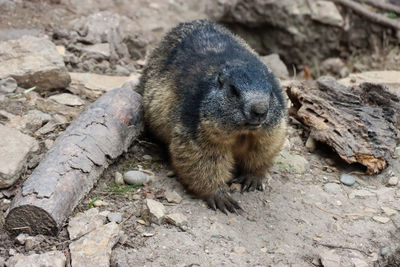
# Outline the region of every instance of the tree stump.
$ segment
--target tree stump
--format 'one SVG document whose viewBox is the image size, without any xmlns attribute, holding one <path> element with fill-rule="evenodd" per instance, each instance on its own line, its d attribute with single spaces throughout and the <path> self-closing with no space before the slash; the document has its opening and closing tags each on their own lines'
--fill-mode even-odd
<svg viewBox="0 0 400 267">
<path fill-rule="evenodd" d="M 105 94 L 80 114 L 60 136 L 31 175 L 25 182 L 13 201 L 6 217 L 5 227 L 10 232 L 16 234 L 22 232 L 34 234 L 56 235 L 68 217 L 79 202 L 90 190 L 108 165 L 130 147 L 132 141 L 143 131 L 143 123 L 141 101 L 141 96 L 132 90 L 117 88 Z"/>
<path fill-rule="evenodd" d="M 349 163 L 359 163 L 367 167 L 367 174 L 376 174 L 383 170 L 387 165 L 389 159 L 393 156 L 399 137 L 398 125 L 400 110 L 400 95 L 384 86 L 379 84 L 365 83 L 358 86 L 348 87 L 339 84 L 333 78 L 323 77 L 314 82 L 304 82 L 300 84 L 288 86 L 287 93 L 293 105 L 289 113 L 310 128 L 310 135 L 313 139 L 326 144 L 333 148 L 343 160 Z"/>
</svg>

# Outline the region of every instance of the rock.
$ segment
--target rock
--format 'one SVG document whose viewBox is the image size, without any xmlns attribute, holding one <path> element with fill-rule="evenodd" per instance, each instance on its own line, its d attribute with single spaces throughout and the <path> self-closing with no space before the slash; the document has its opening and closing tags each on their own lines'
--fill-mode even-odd
<svg viewBox="0 0 400 267">
<path fill-rule="evenodd" d="M 51 251 L 41 254 L 34 254 L 27 256 L 21 254 L 17 254 L 9 259 L 7 262 L 7 266 L 10 267 L 28 266 L 53 267 L 64 267 L 66 263 L 66 259 L 65 254 L 59 251 Z"/>
<path fill-rule="evenodd" d="M 27 163 L 27 159 L 30 153 L 38 150 L 38 142 L 33 138 L 18 131 L 18 130 L 7 127 L 0 124 L 0 188 L 6 188 L 14 184 L 17 180 L 24 169 Z"/>
<path fill-rule="evenodd" d="M 371 192 L 367 190 L 362 189 L 360 190 L 354 190 L 349 194 L 349 198 L 352 199 L 356 197 L 361 198 L 365 198 L 375 196 L 375 193 Z"/>
<path fill-rule="evenodd" d="M 354 267 L 367 267 L 369 266 L 368 263 L 367 263 L 364 261 L 358 258 L 354 258 L 350 261 L 352 261 Z"/>
<path fill-rule="evenodd" d="M 83 213 L 69 219 L 68 227 L 67 227 L 70 239 L 73 240 L 77 239 L 86 234 L 98 228 L 104 224 L 105 220 L 105 216 L 99 214 L 99 210 L 95 208 L 91 208 Z"/>
<path fill-rule="evenodd" d="M 165 214 L 165 208 L 163 204 L 157 201 L 150 199 L 146 199 L 145 202 L 145 207 L 142 213 L 142 216 L 146 221 L 154 223 L 159 225 L 163 222 Z"/>
<path fill-rule="evenodd" d="M 111 251 L 114 245 L 118 242 L 119 238 L 119 234 L 120 230 L 118 225 L 114 222 L 111 222 L 107 224 L 99 227 L 95 230 L 75 241 L 70 244 L 69 247 L 71 255 L 71 265 L 74 266 L 97 267 L 106 267 L 110 266 Z"/>
<path fill-rule="evenodd" d="M 390 221 L 390 218 L 381 216 L 375 216 L 371 217 L 374 218 L 372 219 L 380 223 L 384 224 Z"/>
<path fill-rule="evenodd" d="M 340 13 L 333 2 L 327 1 L 310 1 L 311 17 L 314 20 L 318 21 L 322 23 L 340 27 L 344 25 L 344 21 Z"/>
<path fill-rule="evenodd" d="M 0 93 L 12 93 L 16 90 L 18 86 L 16 80 L 13 78 L 9 77 L 0 80 Z"/>
<path fill-rule="evenodd" d="M 400 71 L 368 71 L 370 72 L 365 72 L 354 74 L 350 74 L 349 77 L 337 81 L 346 86 L 354 86 L 365 82 L 372 83 L 382 84 L 386 86 L 393 91 L 397 91 L 400 86 Z"/>
<path fill-rule="evenodd" d="M 340 175 L 340 181 L 344 184 L 348 186 L 351 186 L 355 184 L 355 178 L 351 175 L 344 173 Z"/>
<path fill-rule="evenodd" d="M 71 106 L 79 106 L 84 105 L 84 101 L 82 99 L 75 95 L 67 93 L 61 93 L 63 94 L 59 94 L 51 96 L 47 99 L 49 99 L 53 100 L 60 104 Z"/>
<path fill-rule="evenodd" d="M 101 200 L 96 200 L 93 202 L 93 206 L 96 207 L 106 206 L 109 204 L 105 201 Z"/>
<path fill-rule="evenodd" d="M 305 147 L 311 152 L 315 151 L 317 144 L 317 142 L 310 136 L 309 136 L 306 142 Z"/>
<path fill-rule="evenodd" d="M 271 54 L 269 55 L 260 57 L 261 61 L 269 68 L 271 72 L 275 74 L 278 78 L 283 79 L 288 79 L 289 77 L 289 73 L 287 68 L 283 61 L 280 58 L 278 54 Z"/>
<path fill-rule="evenodd" d="M 110 212 L 107 216 L 107 217 L 110 222 L 114 222 L 119 224 L 120 223 L 122 222 L 122 214 L 119 212 Z"/>
<path fill-rule="evenodd" d="M 186 217 L 181 213 L 174 213 L 165 216 L 165 221 L 173 225 L 181 228 L 188 225 L 188 221 Z"/>
<path fill-rule="evenodd" d="M 18 244 L 23 245 L 24 245 L 26 240 L 28 236 L 27 234 L 23 233 L 19 234 L 15 239 L 16 240 Z"/>
<path fill-rule="evenodd" d="M 389 186 L 396 186 L 398 184 L 399 178 L 395 176 L 393 176 L 389 178 L 388 183 Z"/>
<path fill-rule="evenodd" d="M 25 241 L 25 250 L 27 251 L 31 251 L 39 247 L 42 242 L 43 244 L 44 238 L 45 237 L 41 235 L 38 235 L 34 236 L 28 236 Z"/>
<path fill-rule="evenodd" d="M 132 185 L 142 185 L 145 183 L 149 182 L 149 178 L 148 175 L 140 171 L 129 171 L 124 174 L 123 178 L 126 183 Z"/>
<path fill-rule="evenodd" d="M 246 249 L 245 247 L 237 246 L 233 248 L 232 251 L 237 254 L 241 254 L 241 255 L 246 253 Z"/>
<path fill-rule="evenodd" d="M 18 39 L 26 35 L 36 36 L 44 32 L 40 29 L 2 29 L 4 30 L 0 30 L 0 42 L 5 41 L 16 39 Z M 2 1 L 0 1 L 0 8 L 1 10 L 1 5 Z"/>
<path fill-rule="evenodd" d="M 131 75 L 130 74 L 130 71 L 126 68 L 120 65 L 116 65 L 115 68 L 114 72 L 120 75 L 127 76 Z M 124 86 L 121 87 L 125 88 Z"/>
<path fill-rule="evenodd" d="M 390 217 L 391 216 L 396 214 L 397 212 L 397 211 L 388 207 L 381 207 L 385 214 Z"/>
<path fill-rule="evenodd" d="M 276 159 L 275 158 L 274 168 L 278 169 L 279 171 L 302 174 L 306 172 L 309 168 L 309 164 L 308 162 L 303 156 L 292 153 L 288 151 L 283 150 L 283 152 L 282 150 Z"/>
<path fill-rule="evenodd" d="M 322 62 L 321 67 L 324 71 L 329 72 L 331 72 L 335 74 L 340 74 L 341 70 L 346 66 L 341 58 L 328 58 Z"/>
<path fill-rule="evenodd" d="M 89 45 L 85 45 L 81 47 L 81 51 L 90 55 L 90 54 L 95 56 L 97 58 L 104 58 L 108 59 L 110 56 L 110 47 L 109 43 L 96 43 L 98 44 Z"/>
<path fill-rule="evenodd" d="M 138 84 L 140 75 L 135 73 L 128 76 L 111 76 L 103 75 L 88 73 L 70 73 L 72 81 L 72 84 L 79 84 L 90 90 L 104 92 L 108 91 L 112 89 L 121 87 L 125 82 L 131 81 L 134 83 Z"/>
<path fill-rule="evenodd" d="M 127 89 L 133 90 L 136 91 L 136 86 L 138 85 L 139 81 L 138 79 L 134 79 L 134 80 L 127 81 L 120 87 Z"/>
<path fill-rule="evenodd" d="M 53 147 L 54 141 L 50 139 L 46 139 L 44 142 L 45 146 L 47 150 L 51 149 L 52 145 Z"/>
<path fill-rule="evenodd" d="M 165 194 L 165 197 L 169 203 L 174 203 L 178 204 L 182 201 L 182 197 L 175 191 L 170 192 L 170 191 Z"/>
<path fill-rule="evenodd" d="M 319 255 L 323 267 L 339 267 L 342 265 L 340 264 L 341 260 L 340 256 L 336 254 L 333 250 L 329 251 L 325 251 Z"/>
<path fill-rule="evenodd" d="M 389 248 L 387 247 L 383 247 L 380 252 L 381 257 L 382 256 L 384 256 L 388 255 L 389 251 Z"/>
<path fill-rule="evenodd" d="M 63 56 L 65 55 L 66 51 L 65 47 L 61 45 L 62 46 L 58 45 L 60 46 L 56 46 L 56 48 L 59 54 Z"/>
<path fill-rule="evenodd" d="M 4 267 L 5 266 L 5 262 L 4 258 L 0 256 L 0 267 Z"/>
<path fill-rule="evenodd" d="M 325 190 L 325 191 L 329 193 L 336 194 L 334 195 L 341 193 L 341 188 L 339 184 L 333 183 L 327 183 L 323 186 Z"/>
<path fill-rule="evenodd" d="M 25 35 L 19 39 L 6 41 L 0 43 L 0 80 L 11 76 L 15 79 L 20 87 L 25 88 L 29 88 L 36 86 L 37 90 L 44 90 L 54 88 L 66 88 L 69 84 L 71 79 L 64 64 L 63 58 L 58 52 L 54 44 L 45 37 L 37 37 Z"/>
<path fill-rule="evenodd" d="M 152 156 L 150 155 L 146 155 L 148 154 L 144 155 L 143 154 L 143 159 L 149 161 L 153 160 L 152 159 Z"/>
<path fill-rule="evenodd" d="M 168 176 L 166 177 L 174 177 L 175 176 L 175 172 L 171 170 L 169 170 L 166 175 Z"/>
<path fill-rule="evenodd" d="M 119 172 L 115 172 L 114 177 L 114 181 L 116 185 L 124 185 L 125 183 L 123 177 L 123 175 Z"/>
</svg>

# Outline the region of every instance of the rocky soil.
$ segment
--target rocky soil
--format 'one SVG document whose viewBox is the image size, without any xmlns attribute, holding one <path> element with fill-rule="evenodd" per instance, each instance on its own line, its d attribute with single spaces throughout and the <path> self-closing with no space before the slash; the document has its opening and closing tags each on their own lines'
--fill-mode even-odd
<svg viewBox="0 0 400 267">
<path fill-rule="evenodd" d="M 203 201 L 193 198 L 174 177 L 164 148 L 145 135 L 135 142 L 102 176 L 91 192 L 81 202 L 57 237 L 23 234 L 12 236 L 5 231 L 4 222 L 8 208 L 17 191 L 58 137 L 81 111 L 106 91 L 122 86 L 134 88 L 148 54 L 164 33 L 178 22 L 207 17 L 220 21 L 245 38 L 262 55 L 262 59 L 280 79 L 283 87 L 293 79 L 316 78 L 323 74 L 344 78 L 341 82 L 347 85 L 363 81 L 372 81 L 385 84 L 394 90 L 400 90 L 400 72 L 374 72 L 348 75 L 352 72 L 374 70 L 399 70 L 400 54 L 398 43 L 392 30 L 364 23 L 360 18 L 329 1 L 258 1 L 252 6 L 249 1 L 168 1 L 120 0 L 116 1 L 64 0 L 30 1 L 0 1 L 0 27 L 0 266 L 268 266 L 400 266 L 400 145 L 386 170 L 375 176 L 365 176 L 362 166 L 346 164 L 329 148 L 308 138 L 309 129 L 291 117 L 289 132 L 284 148 L 266 179 L 263 192 L 240 193 L 236 184 L 231 187 L 233 197 L 240 202 L 245 211 L 241 215 L 225 214 L 208 209 Z M 349 28 L 344 27 L 351 16 L 356 22 Z M 269 12 L 283 6 L 286 13 Z M 321 9 L 321 4 L 332 8 Z"/>
</svg>

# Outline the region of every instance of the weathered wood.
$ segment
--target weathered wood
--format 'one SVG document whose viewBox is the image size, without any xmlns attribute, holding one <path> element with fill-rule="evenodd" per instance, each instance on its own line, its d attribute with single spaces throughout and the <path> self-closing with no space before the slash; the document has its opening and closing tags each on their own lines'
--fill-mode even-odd
<svg viewBox="0 0 400 267">
<path fill-rule="evenodd" d="M 359 163 L 367 167 L 367 174 L 374 174 L 383 170 L 394 153 L 399 136 L 399 132 L 397 128 L 398 115 L 400 114 L 400 95 L 379 84 L 364 83 L 359 86 L 347 87 L 341 85 L 331 78 L 324 77 L 315 82 L 305 82 L 300 84 L 288 86 L 287 91 L 289 97 L 293 104 L 289 114 L 295 117 L 310 128 L 310 136 L 316 140 L 331 146 L 339 155 L 343 159 L 349 163 Z"/>
<path fill-rule="evenodd" d="M 141 96 L 129 89 L 117 88 L 105 94 L 80 114 L 57 140 L 31 175 L 23 185 L 22 189 L 16 196 L 11 204 L 5 223 L 6 229 L 12 233 L 27 232 L 31 234 L 37 234 L 56 235 L 65 221 L 79 202 L 90 190 L 108 165 L 121 154 L 128 149 L 133 140 L 143 131 L 143 125 L 141 101 Z"/>
</svg>

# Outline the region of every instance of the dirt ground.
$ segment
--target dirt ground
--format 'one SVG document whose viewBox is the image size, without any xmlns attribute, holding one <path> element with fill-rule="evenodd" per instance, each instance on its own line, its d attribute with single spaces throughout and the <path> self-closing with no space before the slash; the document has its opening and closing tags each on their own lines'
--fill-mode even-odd
<svg viewBox="0 0 400 267">
<path fill-rule="evenodd" d="M 74 213 L 86 210 L 94 199 L 102 199 L 106 204 L 99 209 L 123 213 L 122 226 L 125 238 L 113 248 L 111 266 L 322 266 L 321 261 L 327 266 L 400 266 L 393 263 L 400 242 L 400 186 L 388 186 L 388 179 L 393 176 L 400 177 L 400 158 L 394 159 L 382 174 L 375 176 L 361 175 L 363 169 L 359 166 L 348 166 L 322 145 L 318 145 L 318 149 L 311 153 L 305 148 L 308 130 L 290 120 L 289 136 L 282 155 L 283 163 L 275 166 L 267 177 L 264 192 L 231 193 L 244 209 L 242 215 L 226 214 L 208 209 L 205 203 L 189 195 L 175 178 L 167 177 L 170 168 L 165 150 L 145 136 L 105 172 L 95 187 L 76 209 Z M 39 1 L 0 1 L 0 6 L 12 11 L 0 13 L 0 29 L 33 29 L 44 32 L 50 32 L 54 29 L 90 10 L 85 1 L 79 10 L 63 1 Z M 136 1 L 140 8 L 125 10 L 124 1 L 115 1 L 122 4 L 113 6 L 114 11 L 127 15 L 136 21 L 151 21 L 152 25 L 160 23 L 160 30 L 155 36 L 161 35 L 169 27 L 182 20 L 202 17 L 201 4 L 172 1 L 175 5 L 170 5 L 168 19 L 159 23 L 165 1 Z M 142 224 L 140 213 L 145 197 L 156 199 L 166 205 L 167 213 L 183 213 L 188 219 L 188 227 L 183 229 L 170 225 Z M 150 184 L 137 188 L 119 187 L 114 184 L 114 172 L 122 172 L 140 168 L 156 173 Z M 26 254 L 24 246 L 20 245 L 3 230 L 4 214 L 9 204 L 7 200 L 0 205 L 0 256 L 8 259 L 11 249 Z M 67 233 L 64 228 L 58 237 L 48 237 L 32 251 L 42 252 L 54 249 L 66 250 L 69 243 Z M 30 107 L 11 102 L 0 107 L 15 115 Z M 341 174 L 351 172 L 356 178 L 356 184 L 352 186 L 341 185 L 339 178 Z M 165 199 L 165 192 L 176 191 L 183 199 L 180 204 L 170 204 Z M 100 10 L 111 9 L 106 0 L 94 7 Z M 381 61 L 381 65 L 369 69 L 381 69 L 392 68 Z M 11 198 L 17 185 L 3 194 Z M 389 222 L 380 222 L 378 217 L 389 217 Z M 384 208 L 391 208 L 395 213 L 388 215 Z M 355 58 L 368 68 L 364 59 Z M 326 265 L 329 259 L 338 265 Z M 181 13 L 182 9 L 188 10 L 184 15 L 174 16 Z M 293 161 L 285 160 L 286 155 L 293 157 Z M 24 178 L 32 171 L 28 169 Z"/>
</svg>

